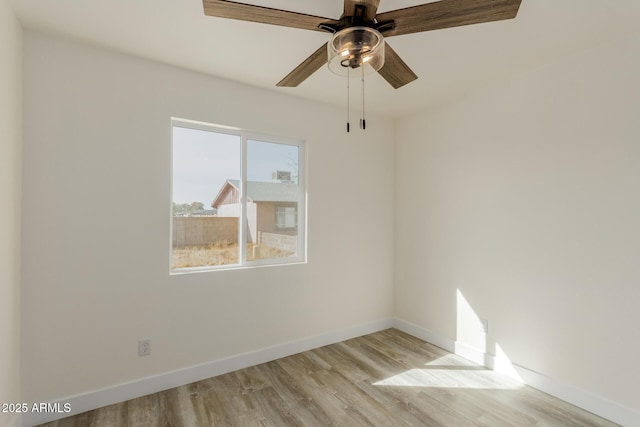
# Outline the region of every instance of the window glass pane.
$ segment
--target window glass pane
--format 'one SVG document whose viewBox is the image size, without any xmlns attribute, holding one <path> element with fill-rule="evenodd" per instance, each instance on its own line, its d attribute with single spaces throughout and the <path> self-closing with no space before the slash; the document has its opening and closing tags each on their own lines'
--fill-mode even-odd
<svg viewBox="0 0 640 427">
<path fill-rule="evenodd" d="M 238 232 L 240 211 L 239 184 L 240 178 L 241 140 L 239 136 L 182 127 L 173 126 L 172 236 L 172 269 L 180 268 L 238 264 L 240 249 L 238 243 Z"/>
<path fill-rule="evenodd" d="M 299 148 L 294 145 L 282 144 L 252 140 L 248 140 L 247 147 L 247 260 L 282 258 L 297 255 L 298 241 L 298 202 L 300 198 L 300 191 L 298 183 L 299 163 Z"/>
</svg>

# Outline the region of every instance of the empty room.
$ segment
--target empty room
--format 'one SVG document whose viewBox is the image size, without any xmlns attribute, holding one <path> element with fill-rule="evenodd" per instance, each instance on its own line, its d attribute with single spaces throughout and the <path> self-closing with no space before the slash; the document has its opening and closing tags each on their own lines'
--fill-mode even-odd
<svg viewBox="0 0 640 427">
<path fill-rule="evenodd" d="M 329 0 L 301 2 L 292 0 L 138 0 L 0 0 L 0 426 L 361 426 L 640 426 L 640 342 L 640 65 L 640 3 L 634 0 Z"/>
</svg>

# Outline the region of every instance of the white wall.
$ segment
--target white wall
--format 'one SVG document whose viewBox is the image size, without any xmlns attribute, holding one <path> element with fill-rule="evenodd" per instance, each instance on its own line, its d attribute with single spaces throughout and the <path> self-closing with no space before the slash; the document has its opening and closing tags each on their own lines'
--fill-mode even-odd
<svg viewBox="0 0 640 427">
<path fill-rule="evenodd" d="M 640 322 L 640 83 L 640 46 L 636 35 L 546 65 L 447 106 L 401 120 L 396 155 L 396 316 L 438 335 L 476 347 L 486 345 L 488 354 L 496 354 L 498 345 L 513 362 L 553 379 L 640 411 L 640 384 L 638 326 Z M 484 343 L 474 343 L 461 332 L 456 297 L 458 288 L 478 317 L 489 320 L 489 333 Z"/>
<path fill-rule="evenodd" d="M 22 156 L 21 127 L 21 105 L 22 31 L 7 0 L 0 0 L 0 192 L 1 208 L 0 213 L 0 403 L 20 401 L 19 371 L 20 355 L 20 211 L 21 201 L 21 160 Z M 0 412 L 0 425 L 7 425 L 14 421 L 11 415 Z"/>
<path fill-rule="evenodd" d="M 27 31 L 24 43 L 24 108 L 23 317 L 23 400 L 39 402 L 91 391 L 289 341 L 391 317 L 393 295 L 393 125 L 389 120 L 371 117 L 367 132 L 344 133 L 344 111 L 329 107 L 40 34 Z M 170 116 L 247 128 L 308 141 L 309 264 L 169 276 L 169 248 Z M 137 339 L 152 338 L 152 356 L 137 358 Z"/>
</svg>

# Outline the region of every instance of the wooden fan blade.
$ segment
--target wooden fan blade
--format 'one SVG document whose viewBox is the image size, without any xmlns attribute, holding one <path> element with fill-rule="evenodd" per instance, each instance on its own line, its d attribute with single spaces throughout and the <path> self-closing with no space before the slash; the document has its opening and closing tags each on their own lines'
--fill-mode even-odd
<svg viewBox="0 0 640 427">
<path fill-rule="evenodd" d="M 418 77 L 389 45 L 389 44 L 385 42 L 385 61 L 383 67 L 378 72 L 395 90 L 417 79 Z"/>
<path fill-rule="evenodd" d="M 395 28 L 384 32 L 385 37 L 440 29 L 515 18 L 522 0 L 442 0 L 437 2 L 420 5 L 378 14 L 376 18 L 380 23 L 391 20 L 395 21 Z"/>
<path fill-rule="evenodd" d="M 327 63 L 328 59 L 327 48 L 327 44 L 324 44 L 280 81 L 276 86 L 283 87 L 296 87 L 320 68 Z"/>
<path fill-rule="evenodd" d="M 344 16 L 354 16 L 355 10 L 355 6 L 359 4 L 366 6 L 366 12 L 363 18 L 367 21 L 373 21 L 376 15 L 380 0 L 344 0 Z"/>
<path fill-rule="evenodd" d="M 323 31 L 318 26 L 323 23 L 338 24 L 338 21 L 332 19 L 266 7 L 223 0 L 203 0 L 204 15 L 254 22 L 311 30 Z"/>
</svg>

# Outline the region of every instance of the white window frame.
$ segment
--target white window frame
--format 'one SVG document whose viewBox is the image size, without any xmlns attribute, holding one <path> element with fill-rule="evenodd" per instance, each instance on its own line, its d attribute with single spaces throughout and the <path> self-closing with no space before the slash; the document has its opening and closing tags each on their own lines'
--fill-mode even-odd
<svg viewBox="0 0 640 427">
<path fill-rule="evenodd" d="M 170 186 L 169 209 L 170 226 L 169 243 L 169 267 L 171 275 L 196 272 L 215 271 L 253 267 L 303 263 L 307 262 L 307 245 L 306 241 L 307 225 L 307 217 L 306 213 L 307 203 L 306 167 L 307 159 L 305 141 L 301 139 L 281 137 L 239 128 L 196 121 L 182 118 L 171 117 Z M 239 263 L 213 266 L 187 267 L 174 269 L 171 265 L 173 230 L 173 224 L 171 208 L 173 199 L 173 127 L 179 127 L 210 132 L 239 136 L 241 145 L 240 152 L 240 227 L 238 227 L 239 257 Z M 285 258 L 272 258 L 249 261 L 246 258 L 247 245 L 246 238 L 248 234 L 247 226 L 247 199 L 245 190 L 247 179 L 247 148 L 249 140 L 277 144 L 290 145 L 298 147 L 298 178 L 299 196 L 297 202 L 297 243 L 296 254 Z"/>
</svg>

